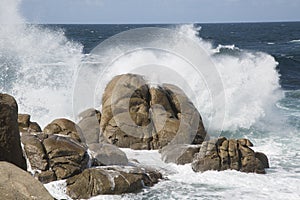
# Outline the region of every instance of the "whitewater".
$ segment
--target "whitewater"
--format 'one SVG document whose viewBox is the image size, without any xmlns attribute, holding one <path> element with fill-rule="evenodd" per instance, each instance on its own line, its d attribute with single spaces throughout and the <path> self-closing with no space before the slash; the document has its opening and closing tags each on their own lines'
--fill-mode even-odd
<svg viewBox="0 0 300 200">
<path fill-rule="evenodd" d="M 136 194 L 131 194 L 93 197 L 92 199 L 230 199 L 300 199 L 300 128 L 299 124 L 300 112 L 299 104 L 300 90 L 283 90 L 280 84 L 280 76 L 276 68 L 278 63 L 273 56 L 263 52 L 240 49 L 234 45 L 220 44 L 216 47 L 210 42 L 199 37 L 200 28 L 192 24 L 171 26 L 170 28 L 176 37 L 167 37 L 168 44 L 161 43 L 159 38 L 152 40 L 148 44 L 159 44 L 163 50 L 167 45 L 175 44 L 182 49 L 182 54 L 194 54 L 185 44 L 177 38 L 186 37 L 205 52 L 196 59 L 207 60 L 212 63 L 221 81 L 222 91 L 218 85 L 208 85 L 207 80 L 214 79 L 216 75 L 196 77 L 190 63 L 175 54 L 149 49 L 141 49 L 121 56 L 105 68 L 97 67 L 95 74 L 92 67 L 101 63 L 92 56 L 100 54 L 102 59 L 111 59 L 112 55 L 119 54 L 120 49 L 116 47 L 109 52 L 100 52 L 96 49 L 87 54 L 83 54 L 83 44 L 67 38 L 63 29 L 54 30 L 38 25 L 28 24 L 20 14 L 18 8 L 20 1 L 3 0 L 0 4 L 0 91 L 15 96 L 19 106 L 19 113 L 28 113 L 43 127 L 54 119 L 62 117 L 76 121 L 78 112 L 90 107 L 101 108 L 101 95 L 107 82 L 115 75 L 131 72 L 137 72 L 144 75 L 152 84 L 159 84 L 163 82 L 174 83 L 183 88 L 203 117 L 204 125 L 212 127 L 212 136 L 216 131 L 219 135 L 231 138 L 246 138 L 252 141 L 254 145 L 254 150 L 264 152 L 269 158 L 270 166 L 266 175 L 248 174 L 230 170 L 221 172 L 209 171 L 202 173 L 194 173 L 189 164 L 182 166 L 171 164 L 166 164 L 161 161 L 159 151 L 138 151 L 127 149 L 122 149 L 127 155 L 129 159 L 137 159 L 140 163 L 159 169 L 166 179 L 161 181 L 153 187 L 147 188 Z M 56 199 L 68 198 L 64 193 L 64 180 L 44 185 Z M 78 79 L 82 78 L 82 70 L 89 76 L 85 84 L 94 84 L 95 89 L 88 91 L 78 89 Z M 85 92 L 92 92 L 91 98 L 78 105 L 73 99 L 85 97 Z M 220 124 L 212 124 L 212 120 L 218 116 L 220 112 L 225 112 Z M 220 96 L 213 96 L 214 92 L 220 92 Z M 96 75 L 101 74 L 101 79 Z M 150 63 L 153 68 L 149 69 Z"/>
</svg>

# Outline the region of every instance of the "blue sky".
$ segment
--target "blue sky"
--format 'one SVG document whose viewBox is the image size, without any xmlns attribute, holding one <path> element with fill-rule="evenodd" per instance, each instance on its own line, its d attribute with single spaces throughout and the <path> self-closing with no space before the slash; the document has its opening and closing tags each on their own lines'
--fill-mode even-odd
<svg viewBox="0 0 300 200">
<path fill-rule="evenodd" d="M 130 23 L 170 23 L 219 22 L 236 22 L 287 21 L 300 21 L 300 0 L 23 0 L 20 8 L 21 12 L 28 22 L 39 23 Z"/>
</svg>

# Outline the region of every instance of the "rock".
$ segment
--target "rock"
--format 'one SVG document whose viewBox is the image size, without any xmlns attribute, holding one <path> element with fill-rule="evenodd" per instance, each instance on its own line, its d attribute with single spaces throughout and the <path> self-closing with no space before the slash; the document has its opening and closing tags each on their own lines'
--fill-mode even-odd
<svg viewBox="0 0 300 200">
<path fill-rule="evenodd" d="M 30 132 L 42 132 L 42 130 L 38 123 L 36 122 L 30 122 L 30 124 L 28 130 Z"/>
<path fill-rule="evenodd" d="M 125 153 L 115 146 L 110 144 L 91 144 L 90 146 L 89 144 L 89 149 L 91 152 L 93 158 L 96 159 L 97 163 L 100 165 L 127 165 L 128 163 L 128 159 Z"/>
<path fill-rule="evenodd" d="M 49 159 L 51 169 L 54 171 L 56 176 L 58 180 L 67 178 L 80 173 L 87 167 L 87 163 L 89 158 L 85 147 L 77 141 L 71 138 L 54 135 L 52 135 L 43 141 L 44 146 Z"/>
<path fill-rule="evenodd" d="M 90 108 L 80 113 L 78 116 L 80 119 L 81 120 L 85 118 L 96 116 L 100 124 L 101 115 L 100 111 L 97 110 L 93 108 Z"/>
<path fill-rule="evenodd" d="M 269 168 L 269 162 L 267 157 L 264 153 L 260 152 L 255 152 L 255 157 L 259 159 L 262 163 L 264 167 L 265 168 Z"/>
<path fill-rule="evenodd" d="M 174 109 L 177 116 L 180 121 L 180 125 L 177 133 L 175 138 L 173 139 L 172 143 L 183 144 L 201 144 L 206 138 L 206 132 L 202 120 L 201 115 L 193 104 L 185 94 L 180 88 L 174 85 L 168 84 L 163 84 L 163 87 L 170 97 L 171 104 L 176 109 Z"/>
<path fill-rule="evenodd" d="M 106 194 L 119 194 L 132 192 L 136 192 L 140 190 L 144 187 L 144 183 L 147 186 L 151 186 L 158 182 L 158 179 L 162 177 L 160 173 L 155 171 L 151 171 L 139 168 L 126 166 L 126 168 L 122 167 L 102 167 L 86 169 L 83 173 L 67 179 L 67 193 L 71 198 L 76 199 L 89 198 L 97 195 Z"/>
<path fill-rule="evenodd" d="M 57 179 L 57 178 L 55 174 L 52 170 L 46 170 L 48 171 L 43 171 L 37 174 L 36 175 L 37 179 L 42 183 L 45 184 L 50 182 L 58 180 Z"/>
<path fill-rule="evenodd" d="M 79 116 L 81 119 L 79 123 L 77 124 L 80 128 L 82 132 L 84 138 L 87 145 L 94 143 L 98 143 L 100 139 L 99 140 L 100 132 L 100 122 L 101 116 L 100 112 L 94 109 L 88 109 L 80 114 Z M 103 141 L 105 140 L 101 139 L 102 142 L 105 142 Z"/>
<path fill-rule="evenodd" d="M 109 143 L 114 144 L 120 147 L 129 147 L 135 143 L 143 143 L 147 144 L 151 132 L 146 127 L 145 131 L 144 129 L 149 123 L 149 90 L 147 85 L 142 76 L 128 74 L 114 77 L 108 84 L 103 95 L 102 102 L 102 113 L 100 125 L 101 134 L 106 138 Z"/>
<path fill-rule="evenodd" d="M 28 114 L 18 114 L 18 121 L 19 131 L 22 132 L 40 132 L 42 131 L 40 127 L 37 122 L 31 122 L 30 120 L 31 116 Z"/>
<path fill-rule="evenodd" d="M 44 128 L 43 132 L 49 135 L 58 134 L 67 136 L 76 140 L 79 142 L 85 142 L 84 139 L 82 132 L 79 126 L 78 126 L 73 122 L 67 119 L 63 118 L 59 119 L 57 119 L 53 121 Z"/>
<path fill-rule="evenodd" d="M 27 129 L 29 127 L 30 123 L 30 115 L 28 114 L 18 114 L 18 125 L 20 129 L 26 128 Z"/>
<path fill-rule="evenodd" d="M 0 178 L 1 176 L 0 183 L 0 195 L 1 199 L 33 199 L 37 200 L 41 199 L 46 200 L 52 200 L 54 199 L 48 192 L 40 182 L 33 177 L 28 173 L 24 171 L 12 164 L 5 162 L 0 162 Z"/>
<path fill-rule="evenodd" d="M 0 161 L 6 161 L 12 163 L 25 170 L 27 169 L 25 158 L 24 159 L 22 149 L 21 147 L 19 130 L 18 125 L 18 108 L 17 104 L 15 100 L 12 96 L 5 94 L 0 94 Z"/>
<path fill-rule="evenodd" d="M 200 146 L 198 145 L 192 145 L 182 144 L 176 145 L 178 144 L 174 145 L 170 145 L 163 147 L 160 151 L 162 160 L 167 163 L 173 163 L 181 165 L 182 165 L 193 162 L 194 154 L 195 154 L 199 152 Z"/>
<path fill-rule="evenodd" d="M 265 173 L 265 170 L 268 166 L 268 161 L 267 157 L 263 154 L 258 152 L 256 153 L 249 147 L 254 145 L 248 140 L 246 139 L 232 140 L 234 139 L 228 140 L 225 137 L 203 142 L 200 149 L 199 153 L 196 154 L 192 163 L 192 169 L 197 172 L 203 172 L 209 170 L 223 170 L 232 169 L 237 170 L 242 172 L 246 172 Z"/>
<path fill-rule="evenodd" d="M 122 148 L 145 149 L 159 149 L 169 144 L 200 144 L 205 140 L 206 134 L 200 114 L 192 103 L 181 89 L 173 85 L 165 84 L 156 88 L 150 88 L 142 76 L 133 74 L 125 74 L 114 77 L 107 85 L 102 98 L 102 114 L 100 124 L 100 135 L 104 136 L 108 142 Z"/>
<path fill-rule="evenodd" d="M 44 171 L 49 169 L 48 157 L 47 155 L 41 139 L 37 136 L 35 135 L 31 135 L 27 134 L 29 135 L 22 135 L 22 144 L 23 142 L 25 152 L 30 163 L 32 169 L 35 170 L 40 170 Z"/>
<path fill-rule="evenodd" d="M 203 142 L 199 152 L 199 154 L 195 154 L 194 161 L 193 159 L 192 165 L 192 169 L 197 172 L 203 172 L 209 170 L 220 170 L 221 166 L 220 165 L 220 158 L 217 151 L 216 144 L 217 140 L 209 140 L 211 141 L 207 141 Z"/>
</svg>

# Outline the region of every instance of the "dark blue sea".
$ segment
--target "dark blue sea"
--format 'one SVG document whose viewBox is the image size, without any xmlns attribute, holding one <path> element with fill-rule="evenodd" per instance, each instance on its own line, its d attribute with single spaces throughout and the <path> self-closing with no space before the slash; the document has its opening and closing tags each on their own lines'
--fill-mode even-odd
<svg viewBox="0 0 300 200">
<path fill-rule="evenodd" d="M 124 149 L 129 158 L 137 158 L 140 162 L 160 169 L 168 179 L 137 194 L 109 196 L 100 196 L 94 199 L 232 199 L 300 199 L 300 22 L 276 22 L 272 23 L 185 24 L 161 24 L 83 25 L 70 24 L 46 25 L 22 24 L 1 25 L 0 30 L 0 91 L 14 95 L 19 105 L 19 111 L 31 114 L 32 119 L 44 126 L 55 118 L 66 117 L 76 121 L 78 112 L 89 107 L 101 108 L 101 95 L 106 83 L 115 75 L 126 73 L 140 73 L 155 85 L 167 82 L 177 84 L 182 87 L 200 112 L 207 127 L 211 128 L 211 133 L 234 138 L 247 138 L 254 142 L 254 150 L 263 152 L 269 157 L 270 165 L 266 175 L 247 174 L 234 171 L 194 173 L 189 165 L 181 166 L 162 163 L 157 151 L 136 151 Z M 63 193 L 64 182 L 50 184 L 46 186 L 57 198 L 67 198 Z"/>
</svg>

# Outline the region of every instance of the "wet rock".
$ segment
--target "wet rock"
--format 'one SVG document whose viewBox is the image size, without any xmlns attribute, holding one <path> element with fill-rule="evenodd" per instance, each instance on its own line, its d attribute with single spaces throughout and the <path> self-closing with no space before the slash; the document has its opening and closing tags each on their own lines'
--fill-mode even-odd
<svg viewBox="0 0 300 200">
<path fill-rule="evenodd" d="M 18 108 L 17 104 L 15 100 L 12 96 L 5 94 L 0 94 L 0 161 L 6 161 L 12 163 L 25 170 L 27 169 L 25 158 L 24 159 L 22 149 L 21 147 L 19 130 L 18 125 Z"/>
<path fill-rule="evenodd" d="M 255 152 L 255 157 L 261 161 L 264 167 L 265 168 L 269 168 L 269 162 L 267 157 L 264 153 L 260 152 Z"/>
<path fill-rule="evenodd" d="M 88 158 L 87 149 L 77 141 L 70 138 L 54 135 L 52 135 L 45 139 L 43 143 L 47 154 L 49 159 L 51 169 L 55 172 L 57 179 L 64 179 L 80 173 L 87 167 Z"/>
<path fill-rule="evenodd" d="M 260 153 L 256 153 L 249 147 L 254 145 L 248 140 L 246 139 L 232 140 L 234 139 L 227 140 L 225 137 L 203 142 L 200 149 L 199 153 L 195 155 L 192 165 L 192 169 L 197 172 L 203 172 L 209 170 L 223 170 L 232 169 L 237 170 L 242 172 L 246 172 L 265 173 L 265 168 L 268 168 L 268 159 L 264 154 Z"/>
<path fill-rule="evenodd" d="M 49 169 L 48 158 L 44 147 L 42 141 L 38 136 L 34 135 L 26 134 L 28 135 L 22 135 L 22 139 L 21 139 L 24 146 L 24 148 L 27 158 L 29 161 L 32 169 L 35 170 L 40 170 L 44 171 Z"/>
<path fill-rule="evenodd" d="M 59 119 L 57 119 L 53 121 L 45 127 L 43 131 L 44 133 L 49 135 L 58 134 L 67 136 L 79 142 L 85 142 L 84 139 L 82 132 L 79 126 L 78 126 L 73 122 L 70 120 L 63 118 Z"/>
<path fill-rule="evenodd" d="M 55 174 L 52 170 L 46 170 L 48 171 L 43 171 L 39 173 L 36 174 L 37 179 L 42 183 L 45 184 L 50 182 L 58 180 L 57 179 L 57 178 Z"/>
<path fill-rule="evenodd" d="M 30 120 L 31 116 L 28 114 L 18 114 L 18 121 L 19 131 L 22 132 L 30 132 L 28 133 L 34 132 L 32 133 L 37 132 L 42 132 L 42 131 L 38 123 L 36 122 L 31 122 Z"/>
<path fill-rule="evenodd" d="M 92 157 L 96 160 L 99 165 L 127 165 L 128 163 L 128 159 L 125 153 L 115 146 L 110 144 L 91 144 L 89 147 L 90 152 L 91 150 Z"/>
<path fill-rule="evenodd" d="M 12 164 L 5 162 L 0 162 L 0 178 L 1 176 L 0 183 L 0 195 L 1 199 L 35 199 L 52 200 L 54 199 L 48 192 L 40 182 L 33 177 L 27 172 L 26 172 Z"/>
<path fill-rule="evenodd" d="M 161 178 L 161 174 L 159 172 L 146 170 L 141 168 L 131 167 L 102 167 L 86 169 L 83 173 L 67 179 L 67 192 L 70 197 L 74 199 L 88 198 L 99 195 L 104 194 L 119 194 L 132 192 L 136 192 L 143 188 L 145 183 L 146 186 L 151 186 L 158 182 L 158 179 Z"/>
</svg>

